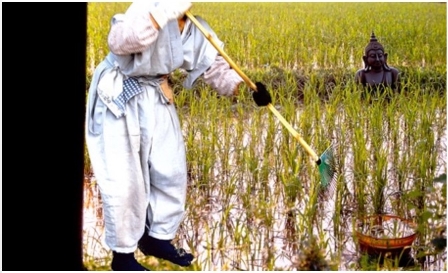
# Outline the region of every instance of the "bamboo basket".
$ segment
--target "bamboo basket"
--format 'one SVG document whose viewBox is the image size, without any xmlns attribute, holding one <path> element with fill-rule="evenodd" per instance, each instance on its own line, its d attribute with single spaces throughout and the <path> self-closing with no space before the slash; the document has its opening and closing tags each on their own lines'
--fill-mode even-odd
<svg viewBox="0 0 448 273">
<path fill-rule="evenodd" d="M 361 229 L 356 231 L 357 242 L 358 242 L 361 252 L 369 254 L 370 256 L 379 257 L 391 256 L 391 258 L 400 257 L 411 254 L 410 253 L 411 246 L 417 235 L 415 223 L 402 217 L 394 215 L 387 215 L 377 214 L 362 218 Z"/>
</svg>

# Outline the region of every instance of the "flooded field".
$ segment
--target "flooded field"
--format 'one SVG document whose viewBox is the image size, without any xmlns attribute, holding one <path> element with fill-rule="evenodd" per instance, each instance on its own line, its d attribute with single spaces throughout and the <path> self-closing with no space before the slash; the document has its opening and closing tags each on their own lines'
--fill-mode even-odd
<svg viewBox="0 0 448 273">
<path fill-rule="evenodd" d="M 434 243 L 446 240 L 447 104 L 446 91 L 446 3 L 400 2 L 309 2 L 195 2 L 191 12 L 205 19 L 225 45 L 225 51 L 254 82 L 262 81 L 271 93 L 274 106 L 319 156 L 333 144 L 336 176 L 327 193 L 320 195 L 320 174 L 315 163 L 300 144 L 267 108 L 257 108 L 248 89 L 242 87 L 238 96 L 231 99 L 220 97 L 199 79 L 192 91 L 182 88 L 182 73 L 172 73 L 172 83 L 187 150 L 188 186 L 186 214 L 174 243 L 192 252 L 196 258 L 195 263 L 186 269 L 138 254 L 138 259 L 152 270 L 239 270 L 243 271 L 274 270 L 446 270 L 446 249 Z M 88 161 L 86 167 L 84 229 L 84 262 L 89 270 L 109 270 L 111 253 L 104 244 L 101 200 Z M 365 66 L 362 58 L 372 30 L 388 54 L 387 65 L 400 70 L 401 86 L 398 92 L 376 97 L 361 90 L 354 82 L 355 72 Z M 92 3 L 88 4 L 87 81 L 108 51 L 107 39 L 111 16 L 125 11 L 129 3 Z M 362 254 L 356 236 L 358 230 L 380 239 L 385 236 L 402 236 L 417 231 L 409 250 L 414 265 L 406 268 L 387 256 L 381 264 Z M 362 219 L 378 213 L 396 215 L 407 221 L 362 224 Z"/>
<path fill-rule="evenodd" d="M 320 182 L 316 166 L 276 120 L 265 113 L 253 119 L 235 117 L 237 113 L 234 107 L 226 121 L 221 119 L 220 127 L 185 116 L 183 121 L 186 137 L 195 132 L 194 138 L 188 140 L 190 177 L 186 216 L 175 241 L 177 245 L 193 252 L 196 257 L 195 266 L 189 269 L 213 271 L 230 270 L 296 270 L 308 257 L 307 251 L 315 246 L 321 253 L 328 270 L 358 270 L 362 268 L 360 251 L 355 237 L 356 229 L 371 236 L 375 230 L 374 225 L 365 225 L 359 230 L 360 209 L 364 209 L 367 214 L 375 212 L 373 191 L 377 182 L 370 171 L 365 177 L 370 182 L 362 185 L 363 196 L 356 196 L 360 189 L 357 175 L 355 146 L 350 134 L 333 131 L 332 142 L 336 144 L 334 150 L 340 172 L 332 194 L 324 199 L 317 198 L 315 185 Z M 382 212 L 386 214 L 397 214 L 415 222 L 412 226 L 405 222 L 391 221 L 381 227 L 381 236 L 397 237 L 423 231 L 413 243 L 411 253 L 416 262 L 412 268 L 420 270 L 443 270 L 446 266 L 446 251 L 437 254 L 427 255 L 425 261 L 419 265 L 416 257 L 422 253 L 422 246 L 427 246 L 446 221 L 446 202 L 441 195 L 442 183 L 430 183 L 420 195 L 414 192 L 418 183 L 416 173 L 410 170 L 400 184 L 400 166 L 394 155 L 405 156 L 409 149 L 405 134 L 398 135 L 394 143 L 387 134 L 383 134 L 384 139 L 390 139 L 380 144 L 388 163 L 384 165 L 385 185 Z M 85 260 L 107 265 L 110 253 L 104 243 L 99 192 L 94 186 L 94 176 L 86 184 L 84 227 Z M 432 149 L 435 165 L 433 171 L 434 178 L 446 172 L 446 126 L 442 123 L 435 122 Z M 421 197 L 426 205 L 423 212 L 415 203 L 417 199 L 409 196 L 409 192 Z M 419 223 L 419 215 L 432 213 L 424 223 Z M 371 160 L 367 168 L 378 168 Z M 346 116 L 340 115 L 338 122 L 343 123 Z M 254 135 L 258 136 L 260 141 L 254 144 Z M 317 241 L 314 246 L 309 245 L 314 237 Z M 298 119 L 305 114 L 301 112 L 296 114 Z M 404 126 L 405 121 L 399 121 L 400 126 Z M 365 204 L 358 204 L 362 197 Z M 373 151 L 367 145 L 364 150 Z M 215 137 L 220 141 L 209 141 Z M 440 212 L 444 217 L 436 217 Z"/>
</svg>

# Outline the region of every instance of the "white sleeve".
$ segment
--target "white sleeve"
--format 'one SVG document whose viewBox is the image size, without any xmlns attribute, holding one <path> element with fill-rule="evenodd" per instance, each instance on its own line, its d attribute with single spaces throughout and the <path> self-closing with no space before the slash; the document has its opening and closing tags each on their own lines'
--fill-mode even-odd
<svg viewBox="0 0 448 273">
<path fill-rule="evenodd" d="M 113 17 L 111 21 L 111 28 L 108 37 L 108 44 L 110 51 L 117 55 L 127 55 L 135 53 L 139 53 L 143 51 L 157 39 L 158 35 L 158 31 L 150 19 L 150 10 L 154 7 L 154 3 L 151 1 L 138 1 L 132 3 L 125 14 L 118 14 Z"/>
<path fill-rule="evenodd" d="M 239 84 L 243 82 L 243 80 L 234 69 L 232 69 L 225 59 L 222 56 L 218 55 L 215 60 L 215 61 L 211 66 L 204 74 L 204 81 L 208 84 L 214 89 L 221 95 L 225 96 L 229 96 L 236 95 L 237 88 Z"/>
</svg>

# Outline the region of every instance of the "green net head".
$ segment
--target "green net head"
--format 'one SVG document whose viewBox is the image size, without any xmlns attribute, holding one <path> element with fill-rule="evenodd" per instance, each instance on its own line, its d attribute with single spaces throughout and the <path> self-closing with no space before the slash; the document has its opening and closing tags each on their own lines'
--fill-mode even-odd
<svg viewBox="0 0 448 273">
<path fill-rule="evenodd" d="M 320 176 L 321 183 L 320 184 L 321 193 L 325 195 L 332 191 L 333 190 L 336 178 L 335 162 L 334 157 L 333 146 L 331 146 L 321 155 L 320 160 L 320 164 L 318 165 Z"/>
</svg>

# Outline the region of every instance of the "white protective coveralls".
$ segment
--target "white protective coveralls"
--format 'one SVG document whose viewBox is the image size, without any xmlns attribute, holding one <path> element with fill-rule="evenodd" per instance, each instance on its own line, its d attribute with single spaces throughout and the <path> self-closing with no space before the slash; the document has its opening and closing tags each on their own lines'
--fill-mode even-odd
<svg viewBox="0 0 448 273">
<path fill-rule="evenodd" d="M 188 19 L 182 33 L 180 33 L 177 20 L 171 20 L 159 30 L 155 28 L 149 17 L 150 10 L 158 3 L 150 1 L 132 3 L 125 14 L 114 15 L 108 40 L 111 51 L 97 67 L 94 72 L 88 94 L 86 114 L 86 142 L 92 167 L 101 193 L 105 226 L 106 243 L 113 251 L 127 253 L 135 251 L 139 240 L 144 232 L 146 218 L 149 222 L 149 235 L 157 239 L 168 240 L 173 239 L 184 216 L 187 182 L 186 155 L 182 131 L 174 104 L 170 102 L 160 86 L 166 81 L 166 75 L 178 68 L 184 69 L 189 73 L 183 85 L 189 89 L 201 74 L 206 82 L 222 96 L 231 96 L 243 80 L 229 66 L 202 34 Z M 197 17 L 204 27 L 221 43 L 205 21 Z M 121 34 L 135 32 L 126 36 Z M 134 35 L 137 31 L 141 35 Z"/>
</svg>

